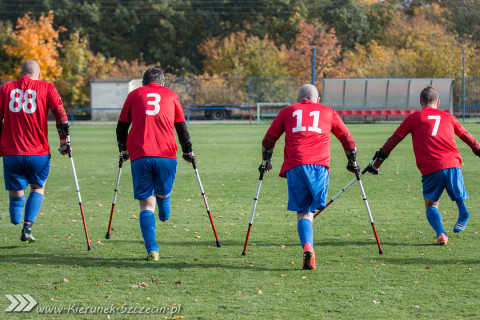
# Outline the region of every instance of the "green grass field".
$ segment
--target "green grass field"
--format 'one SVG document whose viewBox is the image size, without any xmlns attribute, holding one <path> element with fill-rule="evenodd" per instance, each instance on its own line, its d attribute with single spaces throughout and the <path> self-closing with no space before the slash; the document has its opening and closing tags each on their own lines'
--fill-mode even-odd
<svg viewBox="0 0 480 320">
<path fill-rule="evenodd" d="M 257 170 L 261 157 L 260 144 L 268 126 L 232 124 L 191 124 L 190 129 L 199 171 L 222 247 L 217 247 L 192 166 L 180 160 L 172 197 L 172 214 L 168 223 L 157 222 L 157 239 L 160 250 L 160 262 L 147 262 L 138 219 L 139 207 L 133 196 L 129 162 L 124 165 L 115 210 L 111 239 L 105 240 L 118 165 L 118 157 L 114 125 L 77 123 L 71 129 L 73 154 L 93 251 L 88 252 L 69 160 L 56 152 L 57 140 L 55 128 L 51 125 L 52 164 L 43 206 L 33 229 L 37 242 L 31 245 L 20 242 L 21 225 L 13 226 L 9 220 L 7 191 L 0 198 L 0 318 L 29 319 L 53 317 L 61 319 L 120 319 L 129 317 L 171 319 L 444 319 L 479 318 L 480 254 L 478 250 L 480 223 L 477 212 L 480 207 L 478 175 L 480 160 L 459 140 L 458 144 L 464 160 L 463 173 L 470 198 L 466 203 L 472 214 L 467 228 L 462 234 L 454 234 L 452 230 L 457 217 L 456 205 L 444 193 L 440 206 L 445 228 L 449 231 L 450 245 L 443 247 L 434 246 L 435 234 L 426 220 L 419 172 L 416 167 L 409 136 L 400 144 L 386 161 L 378 177 L 367 175 L 362 178 L 384 255 L 380 255 L 357 182 L 314 220 L 314 237 L 318 265 L 315 271 L 302 271 L 302 253 L 296 228 L 296 214 L 287 210 L 287 181 L 277 176 L 283 159 L 283 138 L 276 146 L 273 162 L 273 171 L 264 177 L 246 256 L 241 255 L 259 175 Z M 349 128 L 357 142 L 359 162 L 363 167 L 399 124 L 349 124 Z M 333 138 L 329 200 L 355 177 L 345 170 L 346 160 L 340 143 Z M 31 313 L 3 313 L 10 304 L 4 294 L 30 294 L 39 303 Z M 480 139 L 480 126 L 469 123 L 466 128 Z M 152 307 L 155 314 L 129 314 Z M 40 314 L 47 311 L 64 312 L 56 315 Z"/>
</svg>

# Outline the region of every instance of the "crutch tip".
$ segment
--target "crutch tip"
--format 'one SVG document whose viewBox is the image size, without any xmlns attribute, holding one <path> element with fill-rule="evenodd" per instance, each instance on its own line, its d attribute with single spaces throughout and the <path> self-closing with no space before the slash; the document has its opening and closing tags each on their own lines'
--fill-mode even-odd
<svg viewBox="0 0 480 320">
<path fill-rule="evenodd" d="M 107 238 L 105 239 L 110 239 L 110 233 L 107 233 L 105 237 Z"/>
<path fill-rule="evenodd" d="M 221 247 L 221 245 L 220 241 L 216 241 L 216 245 L 217 247 Z"/>
<path fill-rule="evenodd" d="M 90 245 L 89 245 L 87 249 L 88 251 L 92 251 L 92 249 Z"/>
<path fill-rule="evenodd" d="M 379 254 L 383 255 L 384 254 L 383 250 L 379 250 Z"/>
<path fill-rule="evenodd" d="M 246 254 L 246 252 L 242 252 L 242 256 L 245 256 Z"/>
</svg>

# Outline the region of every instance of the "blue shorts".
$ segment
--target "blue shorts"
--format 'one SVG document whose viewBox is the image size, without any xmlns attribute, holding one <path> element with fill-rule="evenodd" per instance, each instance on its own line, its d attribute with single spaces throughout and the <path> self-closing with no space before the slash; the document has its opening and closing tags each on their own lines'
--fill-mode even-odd
<svg viewBox="0 0 480 320">
<path fill-rule="evenodd" d="M 328 191 L 329 181 L 329 172 L 326 167 L 318 165 L 302 165 L 293 168 L 287 171 L 287 179 L 289 200 L 288 201 L 288 210 L 293 211 L 297 211 L 298 213 L 311 212 L 325 208 Z"/>
<path fill-rule="evenodd" d="M 423 192 L 424 197 L 434 202 L 438 201 L 444 189 L 446 189 L 449 196 L 452 201 L 463 199 L 464 200 L 470 196 L 466 192 L 462 173 L 461 169 L 457 168 L 450 168 L 448 169 L 443 169 L 424 176 L 422 176 Z"/>
<path fill-rule="evenodd" d="M 131 168 L 134 192 L 134 198 L 138 200 L 144 200 L 155 194 L 165 196 L 171 193 L 172 190 L 176 172 L 177 160 L 175 159 L 156 157 L 143 157 L 133 161 L 131 164 Z"/>
<path fill-rule="evenodd" d="M 49 173 L 51 156 L 49 155 L 11 155 L 3 156 L 4 173 L 5 189 L 15 191 L 25 190 L 29 184 L 37 185 L 43 187 Z"/>
</svg>

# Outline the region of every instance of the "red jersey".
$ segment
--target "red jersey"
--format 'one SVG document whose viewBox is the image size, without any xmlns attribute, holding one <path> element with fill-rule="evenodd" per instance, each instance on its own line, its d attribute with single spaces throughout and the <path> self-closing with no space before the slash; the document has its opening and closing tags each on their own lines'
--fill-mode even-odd
<svg viewBox="0 0 480 320">
<path fill-rule="evenodd" d="M 48 142 L 48 109 L 54 110 L 61 107 L 63 112 L 63 103 L 55 87 L 50 83 L 38 80 L 33 80 L 25 75 L 22 79 L 5 83 L 0 89 L 0 122 L 3 118 L 3 124 L 0 142 L 0 155 L 44 155 L 50 153 Z"/>
<path fill-rule="evenodd" d="M 146 86 L 143 86 L 129 93 L 127 97 L 120 115 L 119 120 L 128 123 L 133 123 L 127 139 L 127 149 L 132 161 L 141 157 L 150 156 L 176 159 L 176 154 L 177 148 L 174 123 L 185 121 L 181 105 L 177 94 L 173 91 L 165 87 L 155 83 L 151 83 Z"/>
<path fill-rule="evenodd" d="M 454 116 L 448 113 L 432 108 L 426 108 L 410 115 L 404 120 L 394 133 L 402 138 L 411 133 L 414 152 L 417 166 L 423 176 L 439 170 L 450 168 L 461 168 L 462 159 L 455 142 L 455 135 L 460 136 L 467 132 Z"/>
<path fill-rule="evenodd" d="M 297 166 L 307 164 L 321 165 L 329 168 L 330 154 L 330 137 L 332 132 L 338 138 L 345 134 L 350 135 L 349 131 L 339 116 L 332 108 L 312 102 L 307 99 L 301 102 L 287 107 L 281 110 L 266 133 L 278 138 L 285 132 L 284 162 L 280 172 L 280 177 L 286 177 L 286 171 Z"/>
</svg>

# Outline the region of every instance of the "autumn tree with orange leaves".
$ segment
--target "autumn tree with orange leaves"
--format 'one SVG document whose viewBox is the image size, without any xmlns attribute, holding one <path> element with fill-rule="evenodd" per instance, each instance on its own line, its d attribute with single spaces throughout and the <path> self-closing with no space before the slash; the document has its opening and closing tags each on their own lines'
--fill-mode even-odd
<svg viewBox="0 0 480 320">
<path fill-rule="evenodd" d="M 8 55 L 17 57 L 22 61 L 33 59 L 39 62 L 42 72 L 42 79 L 47 80 L 53 80 L 57 78 L 61 75 L 62 69 L 59 63 L 59 49 L 61 45 L 58 41 L 59 33 L 65 30 L 62 26 L 56 30 L 52 27 L 54 16 L 52 10 L 46 15 L 42 14 L 36 22 L 30 14 L 26 14 L 22 17 L 18 18 L 15 29 L 12 34 L 13 44 L 4 45 L 3 48 Z M 17 73 L 14 75 L 6 75 L 12 79 L 17 78 L 22 66 L 20 64 L 16 67 Z"/>
<path fill-rule="evenodd" d="M 299 29 L 294 43 L 290 48 L 285 50 L 286 58 L 284 63 L 290 76 L 295 77 L 309 77 L 312 70 L 308 67 L 312 65 L 313 48 L 316 48 L 316 66 L 315 70 L 318 77 L 323 78 L 327 77 L 332 78 L 345 76 L 346 70 L 345 66 L 341 61 L 341 46 L 337 38 L 333 29 L 328 30 L 324 25 L 316 22 L 309 23 L 305 22 L 300 22 Z"/>
</svg>

